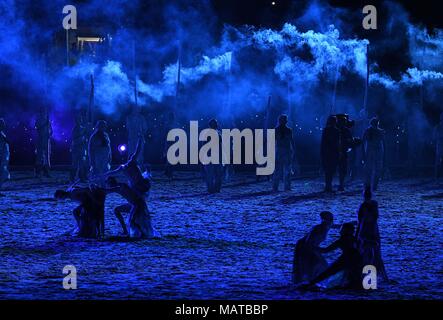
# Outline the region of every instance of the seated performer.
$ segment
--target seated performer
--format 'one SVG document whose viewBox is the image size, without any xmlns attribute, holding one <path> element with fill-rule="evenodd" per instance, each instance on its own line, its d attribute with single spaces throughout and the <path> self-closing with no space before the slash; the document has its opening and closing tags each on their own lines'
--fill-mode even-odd
<svg viewBox="0 0 443 320">
<path fill-rule="evenodd" d="M 344 270 L 344 276 L 342 281 L 340 287 L 355 288 L 362 288 L 362 275 L 363 265 L 361 257 L 357 247 L 357 243 L 354 234 L 354 223 L 344 223 L 340 230 L 340 238 L 336 241 L 326 248 L 320 248 L 321 252 L 325 253 L 333 251 L 337 249 L 341 249 L 342 253 L 337 260 L 336 260 L 323 272 L 309 282 L 308 286 L 311 286 L 324 280 Z"/>
<path fill-rule="evenodd" d="M 381 253 L 381 243 L 378 225 L 378 218 L 379 214 L 377 201 L 372 200 L 371 186 L 367 186 L 364 193 L 364 201 L 361 205 L 358 212 L 358 225 L 356 233 L 356 236 L 358 244 L 358 248 L 362 257 L 364 265 L 372 265 L 376 267 L 377 273 L 384 280 L 388 281 L 388 279 Z"/>
<path fill-rule="evenodd" d="M 89 188 L 76 188 L 78 187 L 71 188 L 66 191 L 60 190 L 56 190 L 54 197 L 57 199 L 71 199 L 80 203 L 80 205 L 72 211 L 77 223 L 77 227 L 72 234 L 87 238 L 99 238 L 104 236 L 104 205 L 107 192 L 105 189 L 96 186 L 92 186 Z"/>
<path fill-rule="evenodd" d="M 158 237 L 159 235 L 155 229 L 151 226 L 151 218 L 146 203 L 145 198 L 127 184 L 123 183 L 118 183 L 114 177 L 108 177 L 106 182 L 110 192 L 114 192 L 119 194 L 128 201 L 128 204 L 122 205 L 114 209 L 114 211 L 123 229 L 123 233 L 130 236 L 132 238 L 147 238 Z M 123 211 L 129 213 L 129 215 L 126 224 L 122 216 Z"/>
<path fill-rule="evenodd" d="M 142 141 L 143 140 L 139 139 L 134 153 L 130 155 L 128 161 L 114 170 L 106 173 L 107 177 L 114 175 L 120 171 L 128 178 L 129 186 L 141 196 L 144 196 L 150 189 L 151 185 L 148 171 L 143 173 L 138 164 L 137 160 L 138 156 L 141 151 L 142 147 Z"/>
<path fill-rule="evenodd" d="M 292 278 L 293 283 L 299 283 L 305 281 L 310 281 L 326 269 L 328 265 L 327 262 L 320 252 L 320 248 L 319 245 L 325 240 L 330 229 L 333 224 L 333 213 L 326 211 L 320 213 L 321 223 L 313 227 L 309 233 L 299 240 L 297 242 L 294 254 Z"/>
</svg>

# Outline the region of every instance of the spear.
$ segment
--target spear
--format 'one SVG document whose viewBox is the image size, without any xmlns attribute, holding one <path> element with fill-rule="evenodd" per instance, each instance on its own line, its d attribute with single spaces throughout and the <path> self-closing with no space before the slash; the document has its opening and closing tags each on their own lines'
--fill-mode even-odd
<svg viewBox="0 0 443 320">
<path fill-rule="evenodd" d="M 135 50 L 135 42 L 134 40 L 133 45 L 132 59 L 133 64 L 134 82 L 134 99 L 136 107 L 138 105 L 137 88 L 137 80 L 136 67 Z"/>
<path fill-rule="evenodd" d="M 369 76 L 370 72 L 369 67 L 369 54 L 368 56 L 369 48 L 369 43 L 366 47 L 366 58 L 367 62 L 366 71 L 366 76 L 365 89 L 364 98 L 363 109 L 365 109 L 366 111 L 367 105 L 368 96 L 369 82 Z"/>
<path fill-rule="evenodd" d="M 92 125 L 93 121 L 93 112 L 94 94 L 94 76 L 91 72 L 90 79 L 90 93 L 89 97 L 88 114 L 88 120 Z"/>
<path fill-rule="evenodd" d="M 265 114 L 264 124 L 264 129 L 267 130 L 268 128 L 269 120 L 269 116 L 270 112 L 271 102 L 272 97 L 273 96 L 269 95 Z"/>
<path fill-rule="evenodd" d="M 181 77 L 181 46 L 179 43 L 178 53 L 178 57 L 177 66 L 178 64 L 177 71 L 177 76 L 176 91 L 175 100 L 176 110 L 178 107 L 179 91 L 180 87 Z"/>
<path fill-rule="evenodd" d="M 331 115 L 335 109 L 336 99 L 337 87 L 339 72 L 339 66 L 337 63 L 337 67 L 335 77 L 334 84 L 333 95 L 331 107 L 330 112 Z"/>
</svg>

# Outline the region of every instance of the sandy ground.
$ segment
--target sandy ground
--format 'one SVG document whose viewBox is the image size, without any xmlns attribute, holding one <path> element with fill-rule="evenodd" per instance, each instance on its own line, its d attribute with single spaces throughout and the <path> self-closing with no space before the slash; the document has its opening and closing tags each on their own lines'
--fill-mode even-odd
<svg viewBox="0 0 443 320">
<path fill-rule="evenodd" d="M 443 299 L 442 212 L 442 186 L 428 180 L 400 180 L 384 182 L 376 196 L 380 204 L 380 226 L 385 264 L 393 283 L 379 285 L 378 290 L 359 292 L 339 290 L 299 291 L 289 287 L 294 243 L 317 222 L 319 212 L 326 209 L 334 212 L 337 223 L 356 220 L 356 211 L 361 200 L 360 184 L 351 184 L 346 192 L 333 195 L 323 195 L 321 179 L 300 179 L 294 181 L 293 191 L 271 194 L 269 182 L 256 183 L 252 175 L 238 175 L 217 195 L 208 195 L 198 173 L 180 173 L 177 181 L 169 182 L 158 173 L 154 173 L 154 183 L 149 204 L 155 228 L 163 235 L 161 239 L 129 241 L 117 236 L 120 230 L 111 209 L 124 201 L 116 195 L 108 196 L 106 214 L 106 239 L 98 241 L 75 238 L 68 234 L 75 223 L 71 213 L 76 204 L 68 201 L 55 202 L 52 198 L 55 189 L 66 185 L 67 174 L 55 173 L 52 179 L 32 179 L 30 172 L 13 172 L 13 181 L 6 185 L 0 200 L 0 299 L 287 299 Z M 75 265 L 78 273 L 78 290 L 64 290 L 62 286 L 62 270 L 65 265 Z M 332 230 L 324 246 L 337 238 L 339 230 Z M 338 254 L 330 254 L 327 260 L 332 261 Z"/>
</svg>

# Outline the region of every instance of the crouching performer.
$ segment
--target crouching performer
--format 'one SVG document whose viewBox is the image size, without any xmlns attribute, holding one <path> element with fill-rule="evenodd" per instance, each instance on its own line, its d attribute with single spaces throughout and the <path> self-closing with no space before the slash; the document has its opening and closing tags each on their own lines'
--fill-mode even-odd
<svg viewBox="0 0 443 320">
<path fill-rule="evenodd" d="M 60 190 L 56 190 L 54 197 L 57 199 L 70 199 L 81 204 L 73 210 L 73 214 L 76 221 L 77 225 L 73 232 L 73 235 L 86 238 L 99 238 L 104 236 L 104 210 L 107 191 L 105 189 L 94 186 L 81 188 L 77 187 L 70 188 L 66 191 Z"/>
<path fill-rule="evenodd" d="M 313 227 L 311 231 L 297 242 L 294 254 L 292 278 L 293 283 L 296 284 L 306 281 L 310 281 L 320 274 L 322 272 L 327 269 L 328 263 L 322 255 L 320 251 L 320 245 L 326 238 L 330 229 L 333 224 L 333 214 L 327 210 L 320 213 L 321 223 Z"/>
<path fill-rule="evenodd" d="M 127 184 L 125 183 L 120 183 L 113 177 L 108 177 L 106 181 L 109 192 L 114 192 L 120 195 L 129 202 L 128 203 L 115 208 L 114 212 L 122 227 L 124 235 L 127 235 L 132 238 L 147 238 L 158 237 L 160 236 L 156 230 L 152 227 L 150 214 L 148 210 L 145 198 Z M 129 213 L 126 223 L 123 218 L 122 213 Z"/>
<path fill-rule="evenodd" d="M 338 273 L 343 271 L 343 275 L 340 282 L 338 283 L 338 287 L 357 289 L 362 289 L 362 273 L 363 263 L 362 258 L 357 248 L 357 242 L 354 234 L 355 228 L 353 223 L 344 223 L 340 230 L 340 238 L 336 241 L 326 248 L 320 248 L 321 252 L 326 253 L 333 251 L 337 249 L 341 249 L 342 253 L 327 269 L 309 282 L 305 287 L 309 287 L 329 278 Z"/>
</svg>

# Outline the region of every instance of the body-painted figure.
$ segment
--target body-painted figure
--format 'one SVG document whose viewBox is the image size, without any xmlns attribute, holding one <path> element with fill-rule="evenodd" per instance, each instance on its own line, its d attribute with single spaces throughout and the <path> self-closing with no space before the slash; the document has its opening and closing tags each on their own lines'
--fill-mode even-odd
<svg viewBox="0 0 443 320">
<path fill-rule="evenodd" d="M 94 185 L 89 188 L 71 188 L 66 191 L 61 190 L 57 190 L 54 197 L 57 199 L 70 199 L 81 204 L 72 211 L 77 224 L 73 234 L 81 237 L 90 238 L 99 238 L 104 236 L 104 210 L 107 191 Z"/>
<path fill-rule="evenodd" d="M 366 186 L 364 194 L 364 201 L 361 205 L 358 212 L 358 225 L 356 233 L 358 248 L 363 260 L 364 265 L 372 265 L 376 267 L 377 273 L 382 279 L 387 281 L 388 279 L 381 253 L 381 242 L 378 225 L 379 210 L 377 201 L 373 200 L 370 186 Z"/>
<path fill-rule="evenodd" d="M 90 165 L 90 170 L 93 177 L 100 179 L 102 179 L 100 182 L 103 186 L 104 182 L 104 174 L 106 174 L 110 168 L 111 161 L 112 157 L 110 143 L 110 139 L 106 131 L 107 125 L 105 121 L 99 120 L 96 125 L 95 129 L 89 140 L 88 150 Z"/>
<path fill-rule="evenodd" d="M 128 204 L 121 205 L 115 208 L 114 212 L 122 227 L 124 234 L 132 238 L 150 238 L 159 236 L 158 232 L 152 227 L 151 221 L 151 217 L 146 204 L 145 197 L 141 195 L 127 184 L 123 183 L 118 183 L 116 179 L 112 177 L 108 177 L 107 181 L 107 185 L 110 191 L 117 193 L 127 200 Z M 122 213 L 129 213 L 126 223 L 123 218 Z"/>
<path fill-rule="evenodd" d="M 322 255 L 320 251 L 320 245 L 326 238 L 333 223 L 333 214 L 327 211 L 325 211 L 320 213 L 321 223 L 313 227 L 309 233 L 299 240 L 297 242 L 294 253 L 292 277 L 292 280 L 294 284 L 300 283 L 306 281 L 311 281 L 328 267 L 328 263 Z"/>
<path fill-rule="evenodd" d="M 142 115 L 140 107 L 133 105 L 131 112 L 128 116 L 126 120 L 126 127 L 128 135 L 128 154 L 134 153 L 136 149 L 138 141 L 141 139 L 141 150 L 138 155 L 137 162 L 138 160 L 139 165 L 144 166 L 144 160 L 145 137 L 147 129 L 147 124 L 143 114 Z"/>
<path fill-rule="evenodd" d="M 379 126 L 379 121 L 377 118 L 373 118 L 370 122 L 370 127 L 365 130 L 363 137 L 363 157 L 365 173 L 365 186 L 372 186 L 373 190 L 377 190 L 380 177 L 381 177 L 385 152 L 385 147 L 384 138 L 385 132 Z"/>
<path fill-rule="evenodd" d="M 439 124 L 435 127 L 434 131 L 435 151 L 435 156 L 434 173 L 436 178 L 438 178 L 442 176 L 443 166 L 443 113 L 441 113 L 440 116 L 440 120 Z"/>
<path fill-rule="evenodd" d="M 350 128 L 350 122 L 347 115 L 344 114 L 336 115 L 337 119 L 337 127 L 339 130 L 339 156 L 338 160 L 339 182 L 339 191 L 344 191 L 345 181 L 346 176 L 348 172 L 348 154 L 354 146 L 354 140 Z"/>
<path fill-rule="evenodd" d="M 333 192 L 332 185 L 333 178 L 336 172 L 339 161 L 339 137 L 340 133 L 337 127 L 337 120 L 335 116 L 329 116 L 325 128 L 323 129 L 321 141 L 321 161 L 325 176 L 325 192 Z"/>
<path fill-rule="evenodd" d="M 130 156 L 128 160 L 125 164 L 121 165 L 117 168 L 115 170 L 106 172 L 105 177 L 109 177 L 118 173 L 121 172 L 124 174 L 128 181 L 128 185 L 136 192 L 142 197 L 145 197 L 151 186 L 150 180 L 150 176 L 148 172 L 142 172 L 142 171 L 137 161 L 138 156 L 141 151 L 142 142 L 140 138 L 135 150 Z"/>
<path fill-rule="evenodd" d="M 37 132 L 36 149 L 36 159 L 35 172 L 36 176 L 40 176 L 42 172 L 45 176 L 49 177 L 50 162 L 51 154 L 51 140 L 53 132 L 48 113 L 43 107 L 36 120 L 35 127 Z"/>
<path fill-rule="evenodd" d="M 223 168 L 222 159 L 223 155 L 221 153 L 219 156 L 219 163 L 215 164 L 211 163 L 203 165 L 204 176 L 207 187 L 208 193 L 218 193 L 220 192 L 223 180 Z M 209 122 L 209 128 L 217 131 L 219 136 L 219 146 L 222 146 L 221 139 L 221 134 L 220 134 L 217 120 L 211 119 Z M 222 148 L 218 149 L 221 150 Z"/>
<path fill-rule="evenodd" d="M 281 180 L 283 180 L 284 186 L 284 190 L 287 191 L 291 190 L 291 181 L 292 167 L 293 159 L 295 155 L 295 145 L 293 137 L 293 133 L 292 129 L 287 126 L 288 120 L 287 115 L 281 115 L 279 118 L 279 123 L 275 130 L 276 151 L 275 152 L 275 170 L 273 178 L 273 191 L 277 191 Z"/>
<path fill-rule="evenodd" d="M 351 179 L 362 177 L 364 172 L 362 164 L 363 158 L 363 148 L 354 148 L 350 155 L 350 175 Z M 352 129 L 352 134 L 353 136 L 362 138 L 366 129 L 368 128 L 369 124 L 368 113 L 366 109 L 361 109 L 358 115 L 355 120 L 355 124 Z"/>
<path fill-rule="evenodd" d="M 8 169 L 9 163 L 10 153 L 9 144 L 7 140 L 6 133 L 6 124 L 4 120 L 5 119 L 0 118 L 0 189 L 2 185 L 2 184 L 8 180 L 10 179 L 10 174 Z"/>
<path fill-rule="evenodd" d="M 77 178 L 81 181 L 86 181 L 87 177 L 87 162 L 88 136 L 88 129 L 85 123 L 85 118 L 81 114 L 76 117 L 75 121 L 75 125 L 72 131 L 71 156 L 72 160 L 70 176 L 70 180 L 73 181 Z"/>
<path fill-rule="evenodd" d="M 321 249 L 321 252 L 325 253 L 340 249 L 342 252 L 340 256 L 324 271 L 308 283 L 311 286 L 324 280 L 340 272 L 344 272 L 340 286 L 341 287 L 358 288 L 362 288 L 362 274 L 363 264 L 361 256 L 357 248 L 357 242 L 354 233 L 354 225 L 351 223 L 346 223 L 342 225 L 340 232 L 340 238 L 329 246 Z"/>
</svg>

